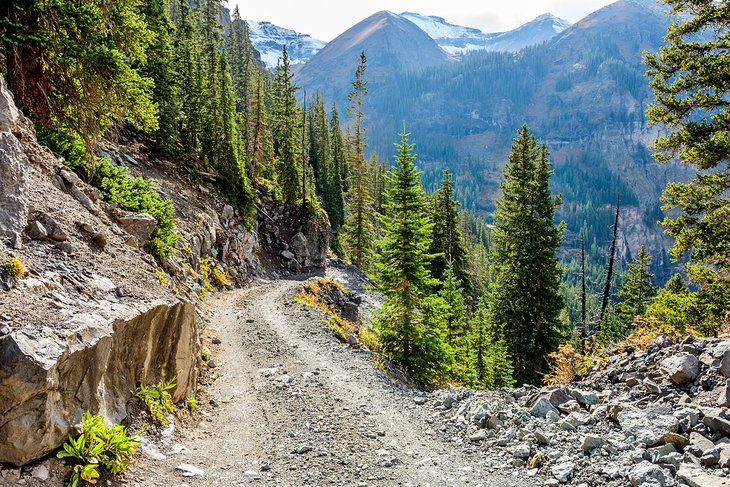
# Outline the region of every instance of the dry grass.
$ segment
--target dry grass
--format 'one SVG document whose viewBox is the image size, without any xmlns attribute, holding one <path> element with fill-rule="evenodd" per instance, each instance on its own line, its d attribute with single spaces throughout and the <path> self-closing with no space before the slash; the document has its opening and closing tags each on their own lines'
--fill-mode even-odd
<svg viewBox="0 0 730 487">
<path fill-rule="evenodd" d="M 357 341 L 372 350 L 378 350 L 377 338 L 374 333 L 361 322 L 354 322 L 346 319 L 327 301 L 326 296 L 334 294 L 336 290 L 348 296 L 350 294 L 339 281 L 325 277 L 312 280 L 299 290 L 296 297 L 297 302 L 319 310 L 330 317 L 322 321 L 331 328 L 343 342 Z"/>
</svg>

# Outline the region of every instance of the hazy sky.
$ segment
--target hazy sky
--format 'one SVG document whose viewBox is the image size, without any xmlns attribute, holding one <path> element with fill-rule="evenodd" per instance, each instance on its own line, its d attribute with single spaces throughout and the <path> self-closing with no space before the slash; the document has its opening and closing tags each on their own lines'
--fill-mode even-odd
<svg viewBox="0 0 730 487">
<path fill-rule="evenodd" d="M 443 17 L 450 23 L 478 28 L 487 32 L 494 32 L 510 30 L 548 11 L 559 17 L 575 22 L 595 10 L 614 1 L 612 0 L 407 0 L 367 0 L 363 2 L 342 0 L 283 0 L 261 1 L 228 0 L 227 5 L 231 10 L 238 4 L 242 18 L 258 21 L 266 20 L 283 27 L 289 28 L 325 41 L 331 40 L 361 20 L 380 10 L 389 10 L 396 13 L 407 11 Z"/>
</svg>

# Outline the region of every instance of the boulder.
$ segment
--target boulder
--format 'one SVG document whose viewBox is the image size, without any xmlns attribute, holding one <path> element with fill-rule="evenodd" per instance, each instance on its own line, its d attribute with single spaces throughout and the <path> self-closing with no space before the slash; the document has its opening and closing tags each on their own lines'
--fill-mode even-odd
<svg viewBox="0 0 730 487">
<path fill-rule="evenodd" d="M 544 397 L 540 397 L 535 402 L 530 408 L 530 414 L 537 417 L 545 418 L 548 412 L 552 411 L 559 415 L 559 413 L 550 402 L 548 398 Z"/>
<path fill-rule="evenodd" d="M 50 215 L 42 211 L 35 211 L 32 215 L 33 222 L 40 222 L 45 230 L 46 230 L 48 238 L 57 242 L 63 242 L 67 240 L 68 236 Z"/>
<path fill-rule="evenodd" d="M 631 469 L 629 473 L 629 480 L 633 487 L 668 487 L 676 485 L 674 479 L 669 471 L 647 461 L 642 461 Z"/>
<path fill-rule="evenodd" d="M 15 104 L 12 96 L 6 88 L 3 75 L 0 74 L 0 132 L 10 132 L 18 123 L 20 114 Z"/>
<path fill-rule="evenodd" d="M 567 483 L 572 477 L 574 473 L 574 465 L 571 463 L 561 463 L 551 467 L 551 472 L 554 478 L 558 480 L 561 483 Z"/>
<path fill-rule="evenodd" d="M 586 434 L 583 438 L 581 442 L 581 447 L 582 451 L 587 452 L 591 451 L 597 448 L 601 448 L 605 444 L 605 440 L 598 436 L 590 434 Z"/>
<path fill-rule="evenodd" d="M 291 244 L 291 248 L 296 258 L 301 262 L 306 264 L 309 258 L 308 241 L 304 234 L 302 232 L 298 232 L 292 238 L 290 244 Z"/>
<path fill-rule="evenodd" d="M 713 475 L 702 469 L 692 465 L 687 464 L 683 464 L 677 473 L 677 479 L 681 480 L 690 487 L 730 487 L 730 478 L 726 477 L 721 477 Z"/>
<path fill-rule="evenodd" d="M 132 236 L 136 237 L 141 246 L 148 242 L 158 223 L 156 219 L 145 213 L 136 213 L 124 211 L 120 211 L 114 216 L 120 227 Z"/>
<path fill-rule="evenodd" d="M 720 357 L 720 361 L 718 369 L 720 373 L 721 373 L 723 377 L 730 378 L 730 349 L 725 349 Z M 716 347 L 717 351 L 720 347 Z M 728 341 L 723 343 L 729 343 Z M 724 345 L 722 348 L 724 349 Z"/>
<path fill-rule="evenodd" d="M 117 423 L 127 416 L 126 404 L 139 384 L 153 384 L 176 376 L 177 387 L 173 391 L 173 400 L 177 402 L 192 394 L 197 380 L 195 362 L 198 352 L 199 342 L 194 304 L 188 302 L 166 303 L 158 301 L 136 307 L 116 305 L 106 318 L 99 313 L 74 315 L 62 328 L 14 332 L 0 340 L 0 416 L 0 463 L 24 465 L 59 448 L 73 431 L 84 412 L 89 411 Z"/>
<path fill-rule="evenodd" d="M 663 360 L 660 366 L 662 370 L 670 379 L 674 383 L 681 386 L 693 381 L 700 375 L 700 364 L 698 359 L 694 355 L 687 353 L 680 353 L 669 357 Z"/>
<path fill-rule="evenodd" d="M 677 419 L 671 416 L 655 412 L 651 410 L 640 410 L 632 408 L 620 411 L 617 416 L 618 421 L 626 437 L 633 436 L 635 440 L 643 442 L 648 446 L 653 446 L 661 442 L 664 435 L 668 432 L 674 433 L 678 431 L 679 424 Z"/>
<path fill-rule="evenodd" d="M 301 231 L 307 242 L 307 249 L 309 256 L 308 266 L 323 268 L 326 262 L 332 230 L 327 219 L 322 217 L 315 217 L 306 222 Z"/>
</svg>

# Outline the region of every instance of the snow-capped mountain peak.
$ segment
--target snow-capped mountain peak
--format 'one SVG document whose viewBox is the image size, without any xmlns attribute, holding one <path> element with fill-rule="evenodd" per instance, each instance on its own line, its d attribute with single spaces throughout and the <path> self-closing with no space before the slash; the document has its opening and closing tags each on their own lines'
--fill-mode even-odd
<svg viewBox="0 0 730 487">
<path fill-rule="evenodd" d="M 401 16 L 414 23 L 436 41 L 443 50 L 455 55 L 462 55 L 468 52 L 477 50 L 498 51 L 509 51 L 516 52 L 530 45 L 538 44 L 547 41 L 570 26 L 570 22 L 548 13 L 539 16 L 533 20 L 511 31 L 494 33 L 487 33 L 475 28 L 461 26 L 450 23 L 440 17 L 423 15 L 411 12 L 403 12 Z"/>
<path fill-rule="evenodd" d="M 247 20 L 250 38 L 255 49 L 260 52 L 262 60 L 268 68 L 275 68 L 278 60 L 282 56 L 283 47 L 286 46 L 291 64 L 304 64 L 327 44 L 323 41 L 315 39 L 308 35 L 299 33 L 293 30 L 281 27 L 266 21 L 259 22 Z"/>
</svg>

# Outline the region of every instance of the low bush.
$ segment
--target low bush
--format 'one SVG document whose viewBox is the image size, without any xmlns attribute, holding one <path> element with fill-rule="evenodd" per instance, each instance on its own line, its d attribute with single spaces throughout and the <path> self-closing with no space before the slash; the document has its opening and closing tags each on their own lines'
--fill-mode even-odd
<svg viewBox="0 0 730 487">
<path fill-rule="evenodd" d="M 23 262 L 19 258 L 15 257 L 10 257 L 0 264 L 0 269 L 1 269 L 10 276 L 16 279 L 23 279 L 27 273 L 27 269 Z"/>
<path fill-rule="evenodd" d="M 97 164 L 91 182 L 95 186 L 103 193 L 106 201 L 110 203 L 115 203 L 124 210 L 141 213 L 146 213 L 157 219 L 158 225 L 147 245 L 147 250 L 158 259 L 170 255 L 179 239 L 174 218 L 174 206 L 170 200 L 162 199 L 159 194 L 154 188 L 151 180 L 140 177 L 131 176 L 127 167 L 115 165 L 109 159 L 100 159 Z"/>
</svg>

